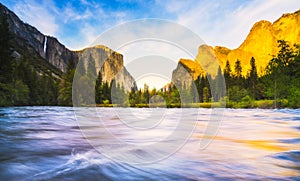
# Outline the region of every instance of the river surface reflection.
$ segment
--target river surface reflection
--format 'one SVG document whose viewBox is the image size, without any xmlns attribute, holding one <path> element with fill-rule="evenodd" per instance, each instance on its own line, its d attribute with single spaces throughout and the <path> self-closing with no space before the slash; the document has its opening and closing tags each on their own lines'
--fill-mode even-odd
<svg viewBox="0 0 300 181">
<path fill-rule="evenodd" d="M 99 128 L 78 124 L 73 108 L 65 107 L 12 107 L 0 109 L 0 180 L 207 180 L 228 179 L 232 180 L 249 179 L 273 179 L 296 180 L 300 179 L 300 109 L 267 110 L 255 109 L 225 109 L 217 135 L 205 135 L 203 130 L 209 123 L 210 109 L 199 109 L 199 115 L 194 115 L 195 109 L 161 109 L 166 115 L 163 122 L 156 122 L 154 128 L 149 124 L 146 130 L 155 129 L 155 131 L 146 132 L 142 129 L 135 129 L 140 123 L 135 123 L 131 116 L 143 117 L 149 114 L 149 109 L 131 109 L 132 115 L 123 114 L 121 119 L 115 116 L 113 112 L 122 110 L 125 108 L 96 108 L 101 118 L 103 126 Z M 179 132 L 188 127 L 176 129 L 178 124 L 177 115 L 183 110 L 185 114 L 186 124 L 192 124 L 193 120 L 196 121 L 195 128 L 186 141 L 185 145 L 177 151 L 176 150 L 162 159 L 156 158 L 168 148 L 158 147 L 149 151 L 146 146 L 137 147 L 132 145 L 150 145 L 156 142 L 172 142 L 172 139 L 163 139 L 175 131 Z M 125 159 L 157 160 L 152 163 L 136 164 L 129 162 L 119 162 L 100 152 L 97 146 L 104 148 L 112 153 L 122 155 Z M 111 133 L 121 142 L 129 144 L 113 144 L 109 137 L 98 130 L 103 127 Z M 86 123 L 93 125 L 97 119 L 95 115 L 89 115 L 88 108 L 77 108 L 86 113 Z M 200 140 L 214 139 L 205 149 L 200 149 Z"/>
</svg>

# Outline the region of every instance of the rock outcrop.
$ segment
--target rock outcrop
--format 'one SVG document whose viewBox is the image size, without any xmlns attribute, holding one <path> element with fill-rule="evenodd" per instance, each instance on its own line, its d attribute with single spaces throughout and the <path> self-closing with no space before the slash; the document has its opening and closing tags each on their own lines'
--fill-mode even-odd
<svg viewBox="0 0 300 181">
<path fill-rule="evenodd" d="M 80 51 L 77 51 L 78 61 L 82 61 L 86 70 L 88 69 L 88 65 L 92 60 L 92 63 L 95 67 L 97 74 L 100 70 L 102 76 L 102 80 L 109 83 L 113 80 L 115 80 L 117 84 L 123 85 L 126 90 L 130 90 L 131 86 L 133 86 L 135 81 L 134 79 L 126 69 L 124 66 L 123 59 L 123 55 L 110 49 L 110 48 L 106 47 L 103 45 L 98 45 L 96 46 L 84 49 Z"/>
<path fill-rule="evenodd" d="M 178 64 L 176 68 L 172 73 L 172 81 L 176 86 L 183 87 L 188 87 L 190 86 L 192 81 L 194 80 L 200 75 L 204 74 L 204 72 L 200 65 L 196 62 L 192 60 L 188 59 L 180 59 Z"/>
<path fill-rule="evenodd" d="M 71 51 L 68 49 L 55 38 L 53 37 L 45 36 L 43 49 L 43 53 L 40 55 L 44 55 L 43 58 L 44 58 L 50 63 L 59 69 L 63 72 L 66 70 L 69 60 L 70 62 L 71 57 L 73 57 L 73 61 L 78 62 L 78 56 L 76 52 Z"/>
</svg>

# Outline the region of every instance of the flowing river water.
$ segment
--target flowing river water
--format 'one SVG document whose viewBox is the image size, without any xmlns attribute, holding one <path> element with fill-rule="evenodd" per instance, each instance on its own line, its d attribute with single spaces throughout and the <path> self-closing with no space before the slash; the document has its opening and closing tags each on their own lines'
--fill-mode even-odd
<svg viewBox="0 0 300 181">
<path fill-rule="evenodd" d="M 141 126 L 132 117 L 138 118 L 144 122 L 155 120 L 155 111 L 150 114 L 149 109 L 135 108 L 97 108 L 98 116 L 88 111 L 93 108 L 75 108 L 85 114 L 80 123 L 73 107 L 12 107 L 10 108 L 0 108 L 0 180 L 239 180 L 243 179 L 252 180 L 300 180 L 300 109 L 265 110 L 259 109 L 225 109 L 220 124 L 216 130 L 216 135 L 209 136 L 204 134 L 204 130 L 209 125 L 212 109 L 197 109 L 197 115 L 195 115 L 196 109 L 156 109 L 165 114 L 163 121 L 147 125 L 144 129 L 138 129 L 134 126 Z M 183 142 L 177 142 L 176 136 L 171 139 L 166 135 L 180 135 L 184 130 L 190 133 Z M 186 126 L 180 127 L 178 123 L 186 120 L 186 124 L 195 123 L 191 130 L 187 130 Z M 199 146 L 204 139 L 211 139 L 211 143 L 204 147 Z M 177 119 L 183 111 L 185 116 L 181 120 Z M 131 114 L 121 113 L 125 110 L 130 110 Z M 97 121 L 103 126 L 96 127 Z M 121 112 L 120 116 L 116 116 L 115 112 Z M 107 136 L 109 132 L 113 137 Z M 165 143 L 163 147 L 159 143 Z"/>
</svg>

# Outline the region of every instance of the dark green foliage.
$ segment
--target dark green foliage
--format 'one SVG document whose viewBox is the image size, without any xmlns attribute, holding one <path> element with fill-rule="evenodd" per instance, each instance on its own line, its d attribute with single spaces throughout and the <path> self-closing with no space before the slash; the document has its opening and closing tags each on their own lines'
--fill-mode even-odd
<svg viewBox="0 0 300 181">
<path fill-rule="evenodd" d="M 235 73 L 232 80 L 234 80 L 231 82 L 233 82 L 232 84 L 236 86 L 244 86 L 245 80 L 242 74 L 242 69 L 240 60 L 237 59 L 236 63 L 235 61 L 234 71 Z"/>
<path fill-rule="evenodd" d="M 144 88 L 143 92 L 142 101 L 144 103 L 149 103 L 150 95 L 149 90 L 149 86 L 146 84 L 144 84 Z"/>
<path fill-rule="evenodd" d="M 58 104 L 57 97 L 58 99 L 58 83 L 54 81 L 54 78 L 53 78 L 50 73 L 49 75 L 42 75 L 39 79 L 40 82 L 39 83 L 41 90 L 39 94 L 41 98 L 40 105 L 48 105 L 53 106 Z"/>
<path fill-rule="evenodd" d="M 230 74 L 232 74 L 230 65 L 228 60 L 227 59 L 226 64 L 224 71 L 224 76 L 227 89 L 230 87 L 231 87 L 231 81 L 230 83 L 231 79 L 230 81 L 232 75 Z"/>
<path fill-rule="evenodd" d="M 195 80 L 195 83 L 198 93 L 199 98 L 199 102 L 208 102 L 211 97 L 211 92 L 210 87 L 211 87 L 208 80 L 207 76 L 197 76 L 199 77 Z"/>
<path fill-rule="evenodd" d="M 230 101 L 238 102 L 242 101 L 242 98 L 248 95 L 248 93 L 246 89 L 236 85 L 233 86 L 228 89 L 228 94 Z"/>
<path fill-rule="evenodd" d="M 111 103 L 111 89 L 109 84 L 106 80 L 103 84 L 103 103 L 104 101 L 110 103 Z"/>
<path fill-rule="evenodd" d="M 0 83 L 11 83 L 12 81 L 12 75 L 13 63 L 13 59 L 11 55 L 12 54 L 11 45 L 12 36 L 9 31 L 9 24 L 8 26 L 6 15 L 2 15 L 2 16 L 0 19 L 0 64 L 0 73 L 1 71 L 0 79 Z"/>
<path fill-rule="evenodd" d="M 278 42 L 280 50 L 277 56 L 274 57 L 269 63 L 267 69 L 267 74 L 263 77 L 265 88 L 265 96 L 269 98 L 273 98 L 275 101 L 273 106 L 278 107 L 282 106 L 279 101 L 285 99 L 290 103 L 288 103 L 290 107 L 300 107 L 299 95 L 300 97 L 300 80 L 299 75 L 300 69 L 299 62 L 300 50 L 298 45 L 294 45 L 294 47 L 290 47 L 286 41 L 280 40 Z"/>
<path fill-rule="evenodd" d="M 136 92 L 136 89 L 133 87 L 131 87 L 131 89 L 129 93 L 129 104 L 132 108 L 133 107 L 137 104 L 138 104 Z"/>
<path fill-rule="evenodd" d="M 102 75 L 100 71 L 99 70 L 98 75 L 96 80 L 95 91 L 95 100 L 96 104 L 104 103 L 103 102 L 104 98 L 103 93 Z"/>
<path fill-rule="evenodd" d="M 237 59 L 236 63 L 235 61 L 234 71 L 235 69 L 235 77 L 237 78 L 241 78 L 242 76 L 242 69 L 240 60 Z"/>
<path fill-rule="evenodd" d="M 250 65 L 251 65 L 249 76 L 247 80 L 247 87 L 249 88 L 250 92 L 251 95 L 253 99 L 256 99 L 257 98 L 257 94 L 259 94 L 259 90 L 257 88 L 258 81 L 258 77 L 257 70 L 254 57 L 252 57 L 250 61 Z"/>
<path fill-rule="evenodd" d="M 63 74 L 62 79 L 60 83 L 59 88 L 58 104 L 60 105 L 71 106 L 72 104 L 72 92 L 73 80 L 75 72 L 75 62 L 73 56 L 71 56 L 70 60 L 69 60 L 66 72 Z"/>
<path fill-rule="evenodd" d="M 123 85 L 121 88 L 119 85 L 118 86 L 114 80 L 109 84 L 107 81 L 103 82 L 102 75 L 100 71 L 99 70 L 98 75 L 95 84 L 95 103 L 98 104 L 109 104 L 113 103 L 120 104 L 118 103 L 123 104 L 125 101 L 126 96 L 124 96 L 125 92 Z M 113 98 L 113 102 L 112 100 Z"/>
<path fill-rule="evenodd" d="M 52 77 L 51 73 L 39 75 L 34 67 L 31 66 L 26 59 L 22 59 L 18 61 L 20 62 L 15 62 L 15 66 L 13 70 L 14 73 L 12 74 L 13 80 L 11 83 L 1 84 L 2 88 L 0 92 L 3 98 L 0 104 L 2 106 L 10 106 L 17 105 L 15 106 L 30 105 L 57 105 L 58 89 L 58 80 Z"/>
<path fill-rule="evenodd" d="M 20 51 L 21 55 L 21 58 L 15 60 L 12 56 L 13 51 L 15 48 L 12 42 L 13 36 L 10 34 L 8 25 L 7 20 L 5 15 L 2 15 L 0 22 L 0 100 L 0 106 L 12 106 L 35 105 L 57 105 L 58 90 L 57 79 L 52 76 L 52 72 L 54 72 L 47 63 L 41 63 L 47 61 L 41 61 L 35 57 L 31 57 L 28 52 L 23 51 L 25 50 Z"/>
<path fill-rule="evenodd" d="M 218 101 L 223 97 L 224 97 L 226 93 L 226 89 L 225 80 L 220 67 L 218 69 L 218 73 L 214 80 L 212 81 L 213 85 L 211 87 L 213 97 L 214 101 Z"/>
<path fill-rule="evenodd" d="M 122 105 L 127 105 L 127 103 L 126 98 L 127 98 L 123 85 L 122 86 L 114 80 L 112 80 L 111 87 L 111 101 L 113 104 Z"/>
<path fill-rule="evenodd" d="M 2 106 L 6 106 L 17 105 L 15 106 L 27 105 L 29 101 L 29 90 L 28 86 L 21 81 L 19 80 L 18 80 L 13 83 L 9 84 L 4 84 L 0 83 L 0 105 Z"/>
</svg>

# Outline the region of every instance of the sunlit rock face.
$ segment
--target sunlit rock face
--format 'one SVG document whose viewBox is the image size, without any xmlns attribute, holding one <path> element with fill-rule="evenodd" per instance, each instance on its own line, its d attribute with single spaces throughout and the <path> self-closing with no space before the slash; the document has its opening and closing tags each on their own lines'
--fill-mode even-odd
<svg viewBox="0 0 300 181">
<path fill-rule="evenodd" d="M 210 74 L 210 75 L 214 76 L 218 73 L 217 72 L 219 66 L 219 62 L 217 57 L 215 53 L 214 52 L 213 47 L 206 45 L 201 45 L 198 49 L 198 54 L 195 59 L 195 63 L 196 61 L 204 70 L 206 74 Z"/>
<path fill-rule="evenodd" d="M 299 45 L 300 41 L 300 10 L 297 11 L 297 12 L 290 14 L 286 14 L 284 15 L 279 19 L 273 23 L 274 34 L 277 39 L 283 39 L 287 41 L 291 42 L 291 44 L 298 43 Z"/>
<path fill-rule="evenodd" d="M 245 77 L 248 73 L 250 68 L 250 59 L 254 56 L 259 76 L 265 74 L 265 69 L 270 60 L 279 52 L 277 40 L 284 40 L 289 42 L 292 47 L 295 44 L 300 44 L 300 10 L 290 14 L 285 14 L 273 23 L 263 20 L 256 23 L 253 26 L 245 40 L 238 48 L 232 50 L 225 47 L 219 46 L 211 47 L 213 46 L 203 45 L 199 46 L 198 53 L 193 63 L 183 63 L 180 59 L 177 69 L 173 73 L 173 80 L 181 81 L 183 82 L 186 77 L 181 75 L 183 71 L 179 64 L 183 65 L 193 78 L 200 74 L 198 72 L 194 73 L 190 70 L 195 66 L 194 62 L 200 64 L 200 69 L 202 68 L 203 72 L 216 76 L 219 65 L 224 70 L 227 59 L 234 74 L 234 65 L 238 58 L 242 65 L 242 73 Z"/>
<path fill-rule="evenodd" d="M 80 51 L 77 51 L 78 60 L 84 62 L 84 65 L 86 70 L 88 69 L 88 65 L 89 63 L 94 66 L 95 66 L 96 72 L 97 75 L 100 71 L 101 73 L 103 82 L 107 82 L 109 83 L 114 80 L 121 85 L 123 85 L 125 89 L 130 90 L 131 86 L 135 85 L 134 84 L 134 79 L 126 69 L 124 66 L 123 55 L 119 53 L 114 51 L 107 47 L 102 45 L 98 45 L 96 46 L 84 49 Z"/>
<path fill-rule="evenodd" d="M 258 70 L 258 74 L 261 75 L 264 73 L 265 68 L 274 55 L 278 54 L 278 40 L 284 40 L 289 42 L 291 46 L 296 43 L 299 44 L 300 42 L 300 11 L 289 14 L 285 14 L 280 18 L 273 23 L 263 20 L 255 23 L 250 32 L 245 40 L 238 48 L 231 50 L 224 47 L 215 47 L 214 51 L 219 61 L 222 68 L 224 68 L 227 60 L 228 60 L 231 66 L 232 70 L 234 69 L 234 64 L 237 59 L 241 61 L 243 69 L 243 75 L 247 75 L 250 68 L 250 61 L 251 57 L 254 57 L 256 61 L 256 65 Z"/>
</svg>

